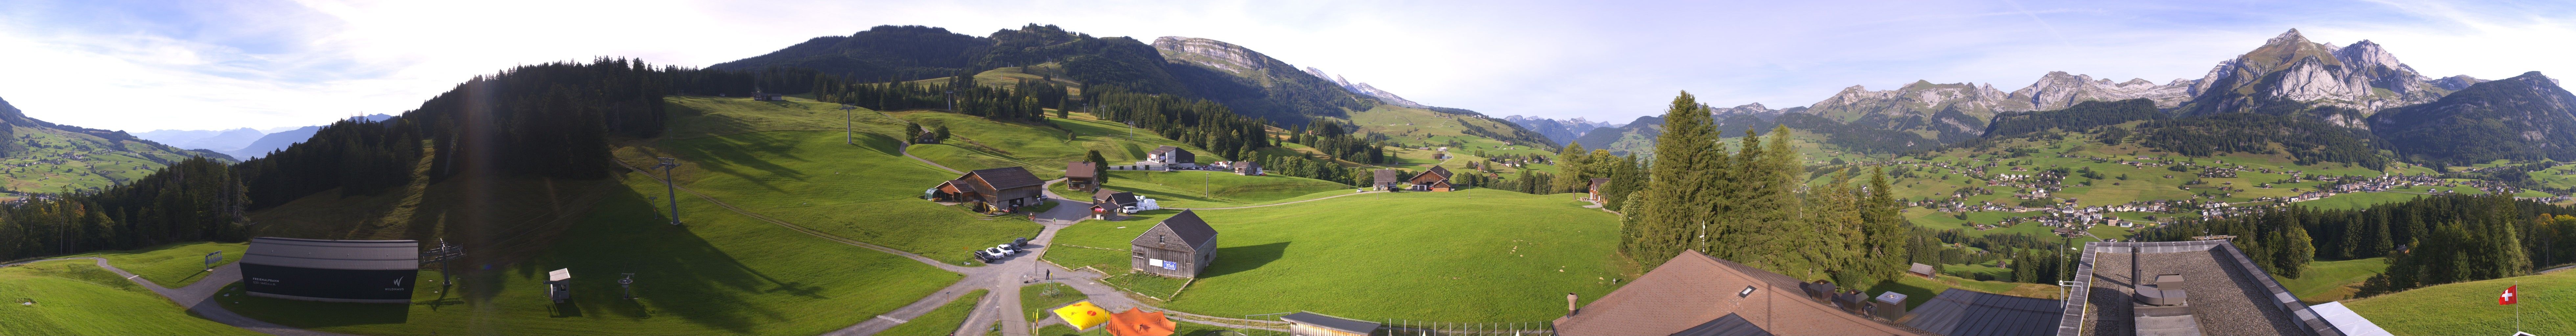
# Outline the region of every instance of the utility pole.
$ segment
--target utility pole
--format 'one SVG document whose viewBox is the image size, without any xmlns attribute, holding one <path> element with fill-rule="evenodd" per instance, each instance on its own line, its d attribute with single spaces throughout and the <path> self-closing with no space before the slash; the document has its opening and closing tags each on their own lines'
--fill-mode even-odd
<svg viewBox="0 0 2576 336">
<path fill-rule="evenodd" d="M 666 191 L 671 211 L 671 224 L 676 226 L 681 224 L 679 217 L 679 211 L 676 205 L 676 188 L 673 180 L 671 176 L 671 170 L 680 165 L 676 162 L 676 158 L 657 158 L 661 162 L 654 167 L 660 169 L 665 173 Z"/>
<path fill-rule="evenodd" d="M 854 121 L 852 114 L 856 106 L 849 104 L 842 104 L 840 108 L 845 112 L 845 144 L 854 144 L 853 134 L 854 130 Z"/>
</svg>

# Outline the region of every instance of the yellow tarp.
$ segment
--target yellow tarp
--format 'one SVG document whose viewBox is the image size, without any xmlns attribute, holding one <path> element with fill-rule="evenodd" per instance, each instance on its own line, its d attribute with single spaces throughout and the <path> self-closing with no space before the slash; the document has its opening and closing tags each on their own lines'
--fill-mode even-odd
<svg viewBox="0 0 2576 336">
<path fill-rule="evenodd" d="M 1106 310 L 1088 301 L 1084 301 L 1053 310 L 1059 317 L 1078 330 L 1084 330 L 1108 321 L 1111 314 Z"/>
</svg>

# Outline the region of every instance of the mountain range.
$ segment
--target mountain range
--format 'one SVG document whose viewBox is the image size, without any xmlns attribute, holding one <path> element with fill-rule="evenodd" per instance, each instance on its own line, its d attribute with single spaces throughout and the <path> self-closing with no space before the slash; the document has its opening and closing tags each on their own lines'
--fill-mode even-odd
<svg viewBox="0 0 2576 336">
<path fill-rule="evenodd" d="M 1711 109 L 1714 118 L 1732 134 L 1743 129 L 1787 125 L 1825 142 L 1861 152 L 1896 153 L 1927 150 L 1984 136 L 1989 119 L 2002 112 L 2061 110 L 2088 101 L 2148 100 L 2161 110 L 2176 117 L 2236 113 L 2297 115 L 2360 130 L 2390 127 L 2414 117 L 2373 118 L 2385 112 L 2433 102 L 2486 81 L 2464 75 L 2429 78 L 2399 60 L 2379 44 L 2365 40 L 2346 46 L 2314 42 L 2292 29 L 2237 57 L 2219 62 L 2199 79 L 2183 78 L 2158 83 L 2142 79 L 2119 81 L 2060 71 L 2043 74 L 2031 84 L 2008 92 L 1985 83 L 1938 83 L 1918 81 L 1886 90 L 1873 90 L 1855 84 L 1807 106 L 1773 110 L 1758 104 Z M 1624 154 L 1650 148 L 1660 125 L 1643 119 L 1620 128 L 1579 134 L 1553 133 L 1549 136 L 1570 135 L 1587 148 L 1605 148 Z M 1523 125 L 1545 125 L 1554 120 L 1524 117 Z"/>
<path fill-rule="evenodd" d="M 304 126 L 302 127 L 280 128 L 265 132 L 256 129 L 242 128 L 227 130 L 157 130 L 133 133 L 137 137 L 181 148 L 205 150 L 226 154 L 232 157 L 246 160 L 260 157 L 272 151 L 283 149 L 293 144 L 309 139 L 319 130 L 321 126 Z M 383 121 L 394 117 L 387 114 L 371 114 L 350 118 L 354 120 Z"/>
<path fill-rule="evenodd" d="M 1281 125 L 1301 124 L 1318 117 L 1350 121 L 1354 112 L 1368 111 L 1382 105 L 1419 109 L 1491 121 L 1496 127 L 1468 127 L 1469 134 L 1516 143 L 1548 143 L 1545 136 L 1504 120 L 1488 117 L 1470 110 L 1432 106 L 1407 100 L 1393 93 L 1324 73 L 1319 69 L 1298 67 L 1242 46 L 1211 39 L 1173 36 L 1159 37 L 1148 43 L 1127 37 L 1095 37 L 1049 25 L 1032 24 L 1016 29 L 1003 29 L 983 37 L 952 33 L 943 28 L 916 26 L 879 26 L 847 36 L 824 36 L 766 54 L 710 66 L 713 70 L 751 70 L 786 67 L 800 67 L 866 82 L 927 79 L 974 74 L 1003 67 L 1048 68 L 1047 74 L 1077 81 L 1086 86 L 1113 85 L 1134 92 L 1177 95 L 1222 102 L 1234 113 L 1268 120 Z"/>
</svg>

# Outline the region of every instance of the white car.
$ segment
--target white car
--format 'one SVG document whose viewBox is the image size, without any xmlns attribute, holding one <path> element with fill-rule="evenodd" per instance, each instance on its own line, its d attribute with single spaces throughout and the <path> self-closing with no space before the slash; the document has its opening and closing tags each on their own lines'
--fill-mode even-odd
<svg viewBox="0 0 2576 336">
<path fill-rule="evenodd" d="M 1003 244 L 987 250 L 988 253 L 997 255 L 1006 256 L 1015 255 L 1021 251 L 1012 248 L 1009 244 Z"/>
</svg>

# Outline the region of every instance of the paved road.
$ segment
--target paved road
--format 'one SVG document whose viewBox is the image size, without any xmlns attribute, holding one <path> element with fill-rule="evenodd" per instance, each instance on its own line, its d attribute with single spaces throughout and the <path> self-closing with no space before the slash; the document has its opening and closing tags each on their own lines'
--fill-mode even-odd
<svg viewBox="0 0 2576 336">
<path fill-rule="evenodd" d="M 2 265 L 0 267 L 37 262 L 84 259 L 95 261 L 96 265 L 143 286 L 206 319 L 256 332 L 285 336 L 355 336 L 351 335 L 299 329 L 257 320 L 228 311 L 214 301 L 223 287 L 240 280 L 239 263 L 229 263 L 218 267 L 204 278 L 188 286 L 176 289 L 166 288 L 109 264 L 106 259 L 91 257 L 76 257 L 38 260 Z"/>
<path fill-rule="evenodd" d="M 1164 209 L 1187 210 L 1213 210 L 1236 209 L 1256 208 L 1283 205 L 1315 201 L 1334 198 L 1366 194 L 1389 193 L 1386 191 L 1364 191 L 1312 199 L 1287 202 L 1258 205 L 1231 207 L 1199 208 L 1187 208 L 1167 207 Z"/>
<path fill-rule="evenodd" d="M 2576 265 L 2568 265 L 2541 271 L 2534 273 L 2537 274 L 2544 274 L 2562 271 L 2573 269 L 2576 269 Z"/>
</svg>

